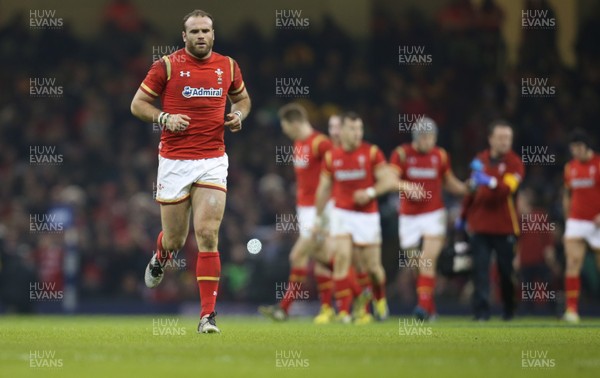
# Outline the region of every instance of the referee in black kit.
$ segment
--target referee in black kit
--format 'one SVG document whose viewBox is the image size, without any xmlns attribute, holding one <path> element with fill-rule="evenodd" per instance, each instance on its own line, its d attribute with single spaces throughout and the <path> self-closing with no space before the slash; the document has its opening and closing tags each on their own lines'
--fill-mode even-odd
<svg viewBox="0 0 600 378">
<path fill-rule="evenodd" d="M 495 121 L 490 125 L 488 136 L 489 148 L 479 153 L 471 164 L 471 182 L 473 190 L 471 194 L 465 197 L 461 217 L 462 222 L 470 236 L 470 245 L 473 258 L 473 271 L 472 276 L 474 285 L 473 302 L 474 319 L 484 321 L 490 319 L 490 263 L 492 252 L 495 252 L 501 283 L 501 293 L 503 304 L 503 320 L 510 320 L 514 315 L 515 305 L 513 261 L 517 236 L 521 233 L 514 198 L 524 175 L 524 167 L 520 156 L 512 151 L 513 129 L 507 121 Z"/>
</svg>

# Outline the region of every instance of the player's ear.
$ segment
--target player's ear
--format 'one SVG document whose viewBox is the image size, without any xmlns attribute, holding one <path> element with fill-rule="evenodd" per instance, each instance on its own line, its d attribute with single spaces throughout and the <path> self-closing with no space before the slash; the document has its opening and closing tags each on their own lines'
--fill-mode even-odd
<svg viewBox="0 0 600 378">
<path fill-rule="evenodd" d="M 184 44 L 186 41 L 186 32 L 184 31 L 182 31 L 182 37 Z"/>
</svg>

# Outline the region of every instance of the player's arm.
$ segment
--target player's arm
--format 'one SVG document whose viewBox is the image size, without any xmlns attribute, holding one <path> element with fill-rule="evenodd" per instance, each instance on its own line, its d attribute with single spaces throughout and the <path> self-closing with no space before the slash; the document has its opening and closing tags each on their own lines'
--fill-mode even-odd
<svg viewBox="0 0 600 378">
<path fill-rule="evenodd" d="M 239 94 L 231 95 L 228 96 L 231 103 L 231 111 L 226 116 L 224 126 L 229 127 L 232 132 L 237 132 L 241 130 L 242 125 L 242 121 L 246 118 L 249 113 L 251 109 L 251 100 L 247 91 L 245 87 Z"/>
<path fill-rule="evenodd" d="M 327 172 L 321 172 L 320 178 L 318 186 L 316 191 L 315 204 L 317 215 L 319 217 L 321 217 L 328 201 L 331 196 L 332 180 L 331 175 Z"/>
<path fill-rule="evenodd" d="M 449 170 L 445 173 L 443 182 L 444 186 L 444 189 L 453 194 L 463 196 L 469 194 L 469 189 L 468 185 L 461 181 L 455 176 L 451 170 Z"/>
<path fill-rule="evenodd" d="M 377 166 L 374 173 L 375 175 L 376 182 L 373 188 L 374 188 L 376 197 L 384 194 L 390 192 L 397 190 L 399 186 L 399 180 L 397 176 L 392 169 L 389 164 L 384 163 Z"/>
<path fill-rule="evenodd" d="M 563 190 L 562 200 L 562 204 L 563 208 L 564 218 L 567 219 L 569 213 L 571 201 L 571 191 L 566 185 Z"/>
<path fill-rule="evenodd" d="M 317 214 L 312 232 L 316 240 L 323 240 L 326 234 L 326 227 L 328 220 L 324 213 L 326 205 L 331 196 L 332 188 L 332 177 L 330 173 L 325 170 L 323 170 L 320 176 L 319 184 L 318 184 L 315 195 L 315 202 L 316 214 Z"/>
<path fill-rule="evenodd" d="M 396 187 L 392 190 L 406 193 L 411 192 L 419 191 L 421 187 L 418 187 L 409 181 L 401 179 L 401 173 L 400 169 L 396 166 L 390 163 L 389 167 L 391 172 L 395 177 Z M 419 196 L 414 198 L 420 198 Z M 415 193 L 416 195 L 420 193 Z"/>
<path fill-rule="evenodd" d="M 154 105 L 155 98 L 149 95 L 140 89 L 138 89 L 132 101 L 130 108 L 132 114 L 144 122 L 158 122 L 160 126 L 165 128 L 173 132 L 183 131 L 188 127 L 190 119 L 189 116 L 182 114 L 171 114 L 163 112 Z"/>
<path fill-rule="evenodd" d="M 381 163 L 376 166 L 374 170 L 375 182 L 373 186 L 365 189 L 361 189 L 354 192 L 354 200 L 357 205 L 365 205 L 379 196 L 389 192 L 397 190 L 399 183 L 397 175 L 392 170 L 387 163 Z"/>
<path fill-rule="evenodd" d="M 390 167 L 391 172 L 395 177 L 397 185 L 393 190 L 406 193 L 412 191 L 419 190 L 419 188 L 412 184 L 410 181 L 404 180 L 401 178 L 404 171 L 406 167 L 405 166 L 406 156 L 403 147 L 398 147 L 392 154 L 390 158 L 389 169 Z M 420 198 L 419 196 L 414 198 Z"/>
</svg>

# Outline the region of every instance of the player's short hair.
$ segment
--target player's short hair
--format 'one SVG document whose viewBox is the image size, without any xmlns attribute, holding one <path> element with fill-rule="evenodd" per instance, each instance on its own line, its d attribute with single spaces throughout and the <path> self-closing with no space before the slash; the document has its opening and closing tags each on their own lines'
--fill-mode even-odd
<svg viewBox="0 0 600 378">
<path fill-rule="evenodd" d="M 507 127 L 513 130 L 513 128 L 512 124 L 508 121 L 504 119 L 498 119 L 491 122 L 488 127 L 488 136 L 492 135 L 496 128 L 501 127 Z"/>
<path fill-rule="evenodd" d="M 576 128 L 570 133 L 569 138 L 569 143 L 583 143 L 586 147 L 590 148 L 590 139 L 586 132 L 582 129 L 580 128 Z"/>
<path fill-rule="evenodd" d="M 354 121 L 359 120 L 361 120 L 361 118 L 359 114 L 353 111 L 348 111 L 341 114 L 341 122 L 342 126 L 344 124 L 346 120 Z"/>
<path fill-rule="evenodd" d="M 438 135 L 438 128 L 436 122 L 432 118 L 425 116 L 424 116 L 413 123 L 413 128 L 411 134 L 413 141 L 417 140 L 421 135 L 427 134 L 431 134 Z"/>
<path fill-rule="evenodd" d="M 185 33 L 186 29 L 186 28 L 185 24 L 189 18 L 194 17 L 206 17 L 210 19 L 213 23 L 213 30 L 214 28 L 214 22 L 213 18 L 211 14 L 205 11 L 198 9 L 197 9 L 187 14 L 183 17 L 182 28 L 182 29 Z"/>
<path fill-rule="evenodd" d="M 296 102 L 292 102 L 281 107 L 278 112 L 278 116 L 280 120 L 284 120 L 290 122 L 304 122 L 308 120 L 308 115 L 306 109 L 300 104 Z"/>
</svg>

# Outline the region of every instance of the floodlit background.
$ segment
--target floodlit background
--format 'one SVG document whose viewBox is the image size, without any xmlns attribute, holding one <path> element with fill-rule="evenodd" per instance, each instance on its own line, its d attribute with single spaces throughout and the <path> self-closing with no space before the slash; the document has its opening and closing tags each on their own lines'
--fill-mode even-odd
<svg viewBox="0 0 600 378">
<path fill-rule="evenodd" d="M 288 253 L 298 234 L 295 215 L 293 168 L 286 159 L 291 142 L 282 135 L 276 115 L 277 107 L 296 99 L 308 107 L 313 125 L 324 132 L 328 116 L 347 108 L 361 113 L 366 123 L 365 139 L 380 146 L 388 158 L 394 147 L 411 139 L 407 127 L 414 118 L 429 114 L 440 127 L 439 144 L 448 150 L 456 176 L 466 180 L 468 164 L 476 152 L 486 147 L 486 124 L 498 117 L 509 119 L 516 127 L 515 151 L 521 155 L 528 171 L 519 196 L 521 227 L 528 230 L 519 241 L 519 273 L 522 281 L 547 283 L 556 300 L 522 304 L 519 314 L 552 314 L 560 312 L 564 262 L 561 239 L 564 221 L 560 201 L 563 165 L 569 158 L 566 143 L 568 131 L 576 127 L 586 128 L 595 143 L 600 142 L 600 6 L 598 1 L 492 0 L 398 0 L 221 1 L 207 2 L 187 1 L 33 1 L 5 0 L 0 3 L 0 52 L 2 57 L 0 113 L 0 312 L 131 313 L 172 312 L 195 314 L 199 303 L 194 275 L 196 246 L 192 234 L 159 288 L 151 291 L 143 285 L 143 272 L 155 246 L 160 226 L 158 205 L 154 201 L 159 129 L 134 118 L 129 111 L 130 101 L 153 61 L 182 47 L 181 18 L 199 6 L 215 16 L 215 50 L 238 60 L 254 107 L 240 134 L 225 133 L 230 162 L 228 201 L 220 236 L 222 275 L 218 309 L 225 312 L 253 313 L 258 303 L 274 303 L 288 275 Z M 384 264 L 388 275 L 388 300 L 393 313 L 409 313 L 415 302 L 413 271 L 400 268 L 396 210 L 398 195 L 381 198 Z M 437 291 L 439 313 L 469 313 L 470 286 L 466 277 L 439 280 Z M 600 313 L 599 293 L 600 281 L 592 254 L 588 256 L 583 272 L 582 313 Z M 249 254 L 245 244 L 254 237 L 264 244 L 259 254 Z M 314 302 L 303 300 L 292 308 L 297 313 L 314 311 Z M 459 199 L 447 197 L 451 225 L 459 207 Z M 315 283 L 309 282 L 312 298 L 316 301 Z"/>
</svg>

